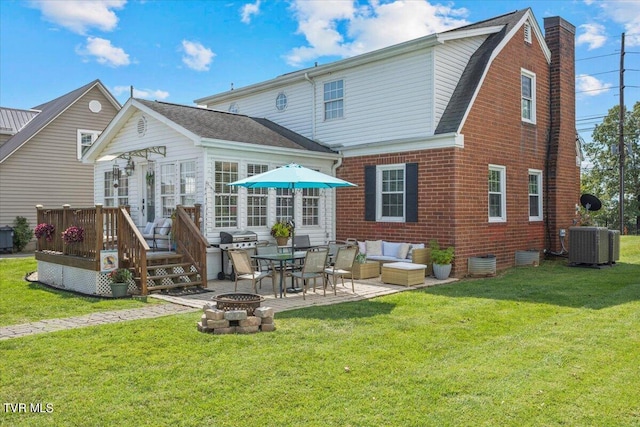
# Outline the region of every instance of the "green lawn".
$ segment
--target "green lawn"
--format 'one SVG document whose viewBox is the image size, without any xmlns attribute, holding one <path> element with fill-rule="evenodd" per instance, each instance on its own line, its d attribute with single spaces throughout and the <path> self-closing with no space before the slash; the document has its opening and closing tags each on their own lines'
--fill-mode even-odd
<svg viewBox="0 0 640 427">
<path fill-rule="evenodd" d="M 24 280 L 27 274 L 37 270 L 37 264 L 34 257 L 26 257 L 24 258 L 6 258 L 0 259 L 0 326 L 26 323 L 46 319 L 77 316 L 102 311 L 140 307 L 146 303 L 132 299 L 109 299 L 80 296 L 76 294 L 52 289 L 42 285 Z M 153 303 L 158 303 L 155 299 Z"/>
<path fill-rule="evenodd" d="M 279 313 L 276 317 L 277 330 L 271 333 L 219 336 L 198 333 L 195 326 L 199 313 L 85 328 L 0 341 L 0 397 L 4 403 L 49 403 L 52 413 L 11 413 L 4 406 L 0 412 L 0 425 L 37 426 L 95 425 L 108 426 L 508 426 L 640 426 L 640 237 L 622 238 L 622 261 L 612 268 L 588 269 L 567 267 L 565 260 L 545 262 L 539 267 L 512 269 L 496 278 L 472 280 L 396 294 L 372 300 Z M 11 281 L 20 281 L 23 275 L 17 274 Z"/>
</svg>

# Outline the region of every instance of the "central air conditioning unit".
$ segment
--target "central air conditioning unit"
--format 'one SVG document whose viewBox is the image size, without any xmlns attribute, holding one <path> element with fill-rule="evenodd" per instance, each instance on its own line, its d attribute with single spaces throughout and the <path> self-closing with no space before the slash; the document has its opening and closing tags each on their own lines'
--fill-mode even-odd
<svg viewBox="0 0 640 427">
<path fill-rule="evenodd" d="M 569 227 L 569 264 L 589 264 L 593 265 L 602 264 L 610 263 L 610 252 L 609 248 L 610 244 L 609 230 L 605 227 Z"/>
</svg>

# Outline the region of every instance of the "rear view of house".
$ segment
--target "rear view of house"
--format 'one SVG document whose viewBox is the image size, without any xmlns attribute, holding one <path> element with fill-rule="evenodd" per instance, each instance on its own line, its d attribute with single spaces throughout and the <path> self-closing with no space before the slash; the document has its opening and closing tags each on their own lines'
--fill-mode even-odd
<svg viewBox="0 0 640 427">
<path fill-rule="evenodd" d="M 120 105 L 99 80 L 94 81 L 48 102 L 28 110 L 0 108 L 0 199 L 0 225 L 11 225 L 17 216 L 25 217 L 33 229 L 36 224 L 36 205 L 40 204 L 50 208 L 60 208 L 64 203 L 75 207 L 92 206 L 94 197 L 93 166 L 81 163 L 81 157 L 120 109 Z"/>
<path fill-rule="evenodd" d="M 544 34 L 529 8 L 446 32 L 439 33 L 333 63 L 280 76 L 276 79 L 195 100 L 209 108 L 266 118 L 341 153 L 336 175 L 359 186 L 336 196 L 336 237 L 341 239 L 415 241 L 438 240 L 441 246 L 456 246 L 455 275 L 466 275 L 468 258 L 490 254 L 496 255 L 498 268 L 513 266 L 516 250 L 560 250 L 559 231 L 571 226 L 579 196 L 580 153 L 576 151 L 574 77 L 574 27 L 559 17 L 545 18 Z"/>
</svg>

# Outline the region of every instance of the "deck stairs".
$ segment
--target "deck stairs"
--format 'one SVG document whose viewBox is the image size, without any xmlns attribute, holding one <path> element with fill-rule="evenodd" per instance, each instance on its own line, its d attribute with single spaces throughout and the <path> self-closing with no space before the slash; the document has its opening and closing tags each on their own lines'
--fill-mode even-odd
<svg viewBox="0 0 640 427">
<path fill-rule="evenodd" d="M 183 256 L 169 251 L 164 252 L 149 252 L 147 255 L 147 288 L 149 292 L 159 290 L 178 288 L 195 287 L 193 286 L 206 287 L 206 282 L 203 281 L 196 269 L 191 263 L 185 261 Z M 135 281 L 140 282 L 140 278 L 138 276 Z"/>
</svg>

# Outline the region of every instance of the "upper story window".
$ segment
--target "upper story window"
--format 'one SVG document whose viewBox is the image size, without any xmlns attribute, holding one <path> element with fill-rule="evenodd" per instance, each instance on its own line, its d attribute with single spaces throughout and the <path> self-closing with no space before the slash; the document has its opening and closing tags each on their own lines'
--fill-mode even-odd
<svg viewBox="0 0 640 427">
<path fill-rule="evenodd" d="M 521 115 L 522 121 L 536 124 L 536 117 L 535 113 L 536 109 L 536 98 L 535 100 L 536 87 L 535 74 L 529 71 L 522 69 L 521 72 Z"/>
<path fill-rule="evenodd" d="M 330 82 L 324 84 L 324 119 L 329 120 L 343 117 L 344 111 L 344 80 L 337 80 Z"/>
<path fill-rule="evenodd" d="M 229 107 L 228 112 L 237 114 L 238 112 L 239 114 L 239 108 L 238 104 L 234 102 Z"/>
<path fill-rule="evenodd" d="M 287 105 L 287 97 L 285 93 L 281 92 L 277 95 L 276 100 L 276 109 L 279 111 L 283 111 L 286 109 Z"/>
<path fill-rule="evenodd" d="M 543 220 L 542 207 L 542 171 L 538 170 L 529 170 L 529 181 L 528 185 L 529 201 L 529 221 L 539 221 Z"/>
<path fill-rule="evenodd" d="M 80 159 L 84 154 L 92 145 L 101 133 L 98 131 L 78 129 L 77 132 L 77 158 Z"/>
<path fill-rule="evenodd" d="M 503 166 L 493 165 L 489 165 L 488 184 L 488 198 L 489 222 L 502 222 L 506 221 L 506 168 Z"/>
</svg>

